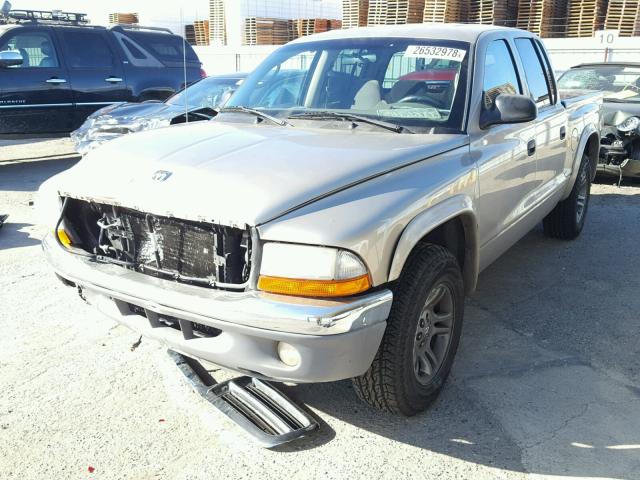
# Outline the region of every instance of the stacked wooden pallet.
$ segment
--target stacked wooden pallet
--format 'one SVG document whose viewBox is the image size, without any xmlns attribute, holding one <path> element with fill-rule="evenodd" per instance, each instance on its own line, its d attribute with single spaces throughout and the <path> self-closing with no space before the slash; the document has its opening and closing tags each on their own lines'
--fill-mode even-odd
<svg viewBox="0 0 640 480">
<path fill-rule="evenodd" d="M 514 27 L 517 17 L 517 0 L 470 0 L 468 3 L 468 22 L 472 23 L 489 24 Z"/>
<path fill-rule="evenodd" d="M 342 0 L 342 28 L 352 28 L 367 25 L 367 21 L 369 8 L 369 0 Z"/>
<path fill-rule="evenodd" d="M 326 19 L 314 18 L 312 19 L 297 19 L 293 21 L 295 36 L 298 37 L 310 35 L 317 33 L 320 33 L 335 29 L 342 29 L 342 23 L 340 20 Z"/>
<path fill-rule="evenodd" d="M 273 18 L 255 17 L 248 17 L 244 19 L 244 45 L 281 45 L 287 43 L 296 37 L 293 20 Z"/>
<path fill-rule="evenodd" d="M 609 4 L 606 16 L 605 24 L 605 28 L 619 31 L 620 36 L 640 36 L 640 1 L 636 0 L 609 0 Z"/>
<path fill-rule="evenodd" d="M 138 13 L 110 13 L 109 16 L 109 24 L 135 24 L 139 23 Z"/>
<path fill-rule="evenodd" d="M 213 45 L 226 45 L 227 41 L 226 34 L 226 22 L 225 15 L 224 0 L 210 0 L 209 27 L 209 42 Z"/>
<path fill-rule="evenodd" d="M 462 22 L 466 21 L 466 7 L 467 1 L 463 2 L 460 0 L 425 0 L 425 4 L 423 14 L 423 23 L 441 23 Z"/>
<path fill-rule="evenodd" d="M 210 39 L 210 29 L 208 20 L 196 20 L 193 25 L 194 27 L 195 45 L 201 46 L 205 46 L 209 45 Z"/>
<path fill-rule="evenodd" d="M 607 0 L 569 0 L 567 27 L 567 37 L 592 37 L 596 31 L 603 28 L 606 12 Z"/>
<path fill-rule="evenodd" d="M 187 42 L 191 45 L 196 45 L 195 31 L 194 26 L 193 24 L 186 24 L 184 28 L 184 37 Z"/>
<path fill-rule="evenodd" d="M 517 22 L 517 28 L 525 29 L 544 37 L 560 37 L 564 35 L 565 31 L 565 23 L 567 12 L 567 0 L 520 0 L 518 5 Z"/>
<path fill-rule="evenodd" d="M 387 25 L 388 9 L 388 0 L 370 0 L 367 18 L 367 26 L 383 25 Z"/>
<path fill-rule="evenodd" d="M 389 5 L 388 20 L 390 24 L 407 24 L 422 23 L 424 14 L 425 0 L 389 0 Z"/>
<path fill-rule="evenodd" d="M 370 0 L 367 21 L 368 25 L 394 25 L 418 23 L 422 23 L 423 19 L 425 4 L 425 0 Z"/>
</svg>

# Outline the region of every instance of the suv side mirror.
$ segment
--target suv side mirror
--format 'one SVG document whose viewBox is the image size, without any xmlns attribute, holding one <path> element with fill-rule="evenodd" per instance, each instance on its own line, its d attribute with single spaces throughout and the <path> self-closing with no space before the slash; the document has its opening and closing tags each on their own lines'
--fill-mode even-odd
<svg viewBox="0 0 640 480">
<path fill-rule="evenodd" d="M 23 58 L 19 51 L 13 50 L 0 51 L 0 68 L 4 68 L 21 65 L 23 64 Z"/>
<path fill-rule="evenodd" d="M 480 116 L 480 128 L 485 129 L 492 125 L 499 124 L 526 123 L 537 118 L 537 107 L 534 101 L 528 96 L 517 94 L 503 94 L 496 95 L 493 106 L 490 110 L 483 109 Z"/>
</svg>

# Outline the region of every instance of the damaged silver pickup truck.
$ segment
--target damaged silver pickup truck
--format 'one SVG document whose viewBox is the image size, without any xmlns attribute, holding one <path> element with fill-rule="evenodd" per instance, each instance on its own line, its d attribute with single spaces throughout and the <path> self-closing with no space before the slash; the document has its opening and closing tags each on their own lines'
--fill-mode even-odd
<svg viewBox="0 0 640 480">
<path fill-rule="evenodd" d="M 40 202 L 47 207 L 51 233 L 43 241 L 45 255 L 59 277 L 105 314 L 176 351 L 254 377 L 284 382 L 325 382 L 351 378 L 360 398 L 381 409 L 410 416 L 425 409 L 440 391 L 450 371 L 461 334 L 465 294 L 474 290 L 479 273 L 540 221 L 549 237 L 574 239 L 583 228 L 599 149 L 600 100 L 595 95 L 559 100 L 552 67 L 540 39 L 525 31 L 489 26 L 465 25 L 413 25 L 333 31 L 297 40 L 275 51 L 249 76 L 214 120 L 130 135 L 104 145 L 42 187 Z"/>
</svg>

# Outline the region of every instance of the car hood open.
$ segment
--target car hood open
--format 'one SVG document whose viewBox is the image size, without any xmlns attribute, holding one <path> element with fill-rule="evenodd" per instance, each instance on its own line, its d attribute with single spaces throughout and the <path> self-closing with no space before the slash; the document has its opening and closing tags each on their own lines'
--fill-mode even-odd
<svg viewBox="0 0 640 480">
<path fill-rule="evenodd" d="M 262 224 L 311 201 L 392 170 L 467 144 L 466 135 L 440 134 L 397 134 L 378 131 L 351 129 L 285 127 L 228 123 L 213 121 L 158 129 L 119 138 L 90 153 L 74 167 L 57 178 L 55 187 L 62 195 L 123 206 L 150 213 L 235 226 Z"/>
</svg>

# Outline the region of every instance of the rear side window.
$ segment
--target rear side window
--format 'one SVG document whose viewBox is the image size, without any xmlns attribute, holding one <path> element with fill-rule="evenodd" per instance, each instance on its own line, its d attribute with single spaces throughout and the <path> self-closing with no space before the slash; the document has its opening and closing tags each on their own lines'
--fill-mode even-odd
<svg viewBox="0 0 640 480">
<path fill-rule="evenodd" d="M 544 48 L 539 40 L 536 40 L 535 43 L 538 53 L 543 62 L 545 69 L 545 74 L 551 95 L 551 103 L 556 104 L 558 96 L 557 92 L 557 88 L 555 82 L 555 77 L 547 54 Z"/>
<path fill-rule="evenodd" d="M 14 50 L 19 51 L 23 59 L 23 64 L 11 68 L 55 68 L 59 67 L 59 61 L 51 38 L 49 34 L 45 32 L 21 32 L 11 37 L 0 46 L 0 51 L 9 50 Z"/>
<path fill-rule="evenodd" d="M 515 40 L 516 48 L 520 57 L 529 89 L 533 98 L 536 103 L 551 104 L 551 97 L 547 81 L 547 77 L 539 56 L 531 39 L 527 38 L 519 38 Z"/>
<path fill-rule="evenodd" d="M 125 39 L 122 39 L 122 42 L 126 47 L 130 53 L 133 57 L 133 58 L 143 60 L 147 58 L 133 43 Z"/>
<path fill-rule="evenodd" d="M 81 68 L 108 68 L 113 66 L 114 62 L 113 53 L 107 42 L 106 38 L 99 32 L 72 30 L 62 31 L 62 37 L 65 44 L 67 55 L 67 62 L 70 68 L 78 69 Z"/>
<path fill-rule="evenodd" d="M 131 32 L 127 31 L 126 34 L 145 49 L 162 61 L 183 63 L 183 50 L 186 46 L 184 53 L 187 62 L 199 62 L 198 58 L 189 44 L 184 41 L 182 37 L 171 35 L 164 33 L 136 32 Z"/>
<path fill-rule="evenodd" d="M 492 108 L 496 97 L 500 94 L 511 94 L 522 93 L 522 91 L 511 51 L 507 43 L 503 40 L 495 40 L 488 46 L 485 57 L 483 86 L 484 94 L 484 105 L 488 109 Z"/>
</svg>

